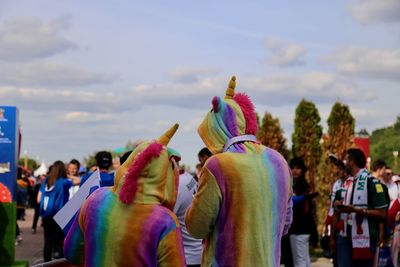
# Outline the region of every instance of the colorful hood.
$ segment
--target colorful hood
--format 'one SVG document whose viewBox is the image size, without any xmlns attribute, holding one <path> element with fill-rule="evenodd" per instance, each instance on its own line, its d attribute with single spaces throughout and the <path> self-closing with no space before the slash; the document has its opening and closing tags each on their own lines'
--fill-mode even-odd
<svg viewBox="0 0 400 267">
<path fill-rule="evenodd" d="M 225 144 L 232 138 L 243 135 L 256 135 L 258 128 L 254 107 L 249 97 L 243 93 L 235 93 L 236 81 L 236 77 L 233 75 L 227 89 L 225 98 L 223 99 L 217 96 L 212 99 L 212 108 L 198 128 L 198 133 L 209 150 L 214 154 L 221 153 Z"/>
<path fill-rule="evenodd" d="M 139 144 L 124 163 L 117 169 L 116 173 L 114 186 L 112 190 L 119 196 L 120 201 L 128 205 L 132 203 L 147 204 L 160 204 L 172 210 L 176 202 L 179 174 L 179 169 L 167 146 L 168 143 L 178 128 L 178 124 L 176 124 L 157 140 L 145 141 Z"/>
</svg>

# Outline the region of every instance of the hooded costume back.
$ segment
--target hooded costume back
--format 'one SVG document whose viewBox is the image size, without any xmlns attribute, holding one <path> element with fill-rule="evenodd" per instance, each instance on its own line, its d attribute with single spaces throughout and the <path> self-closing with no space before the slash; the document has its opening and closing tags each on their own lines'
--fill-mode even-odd
<svg viewBox="0 0 400 267">
<path fill-rule="evenodd" d="M 289 228 L 292 218 L 292 189 L 290 169 L 285 159 L 277 152 L 260 144 L 255 138 L 258 128 L 253 104 L 247 95 L 240 93 L 235 94 L 236 78 L 232 77 L 224 99 L 217 97 L 212 98 L 212 110 L 208 113 L 198 129 L 199 135 L 213 155 L 205 164 L 200 175 L 199 188 L 193 200 L 192 206 L 188 209 L 185 219 L 187 229 L 194 238 L 205 238 L 205 246 L 202 259 L 202 266 L 280 266 L 280 249 L 281 237 Z"/>
<path fill-rule="evenodd" d="M 87 266 L 185 266 L 185 260 L 179 223 L 175 215 L 172 211 L 176 200 L 179 172 L 175 162 L 166 146 L 178 127 L 177 124 L 157 140 L 144 142 L 137 146 L 123 165 L 117 169 L 114 186 L 101 188 L 92 193 L 82 206 L 65 240 L 64 249 L 65 256 L 70 262 Z"/>
</svg>

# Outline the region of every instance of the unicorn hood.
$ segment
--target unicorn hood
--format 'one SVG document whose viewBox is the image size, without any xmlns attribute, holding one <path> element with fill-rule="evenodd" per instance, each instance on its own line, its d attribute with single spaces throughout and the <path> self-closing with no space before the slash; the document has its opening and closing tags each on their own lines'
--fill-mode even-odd
<svg viewBox="0 0 400 267">
<path fill-rule="evenodd" d="M 172 210 L 176 201 L 179 173 L 179 169 L 167 146 L 168 143 L 178 128 L 178 123 L 171 128 L 157 140 L 145 141 L 139 144 L 124 163 L 116 170 L 115 182 L 112 191 L 118 195 L 120 201 L 128 205 L 132 203 L 143 204 L 160 204 Z"/>
<path fill-rule="evenodd" d="M 225 146 L 231 138 L 247 135 L 256 135 L 258 128 L 254 107 L 249 97 L 243 93 L 235 93 L 236 82 L 236 78 L 234 75 L 230 80 L 224 100 L 216 95 L 212 100 L 212 108 L 198 128 L 198 133 L 209 150 L 214 154 L 223 152 Z M 240 152 L 240 146 L 234 145 Z"/>
</svg>

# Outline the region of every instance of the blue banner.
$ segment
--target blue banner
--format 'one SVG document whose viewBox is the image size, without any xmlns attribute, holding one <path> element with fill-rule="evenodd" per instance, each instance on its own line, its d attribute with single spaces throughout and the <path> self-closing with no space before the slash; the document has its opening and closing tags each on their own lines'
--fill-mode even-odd
<svg viewBox="0 0 400 267">
<path fill-rule="evenodd" d="M 19 145 L 19 132 L 18 109 L 15 107 L 0 106 L 0 202 L 10 202 L 16 200 L 16 185 Z"/>
</svg>

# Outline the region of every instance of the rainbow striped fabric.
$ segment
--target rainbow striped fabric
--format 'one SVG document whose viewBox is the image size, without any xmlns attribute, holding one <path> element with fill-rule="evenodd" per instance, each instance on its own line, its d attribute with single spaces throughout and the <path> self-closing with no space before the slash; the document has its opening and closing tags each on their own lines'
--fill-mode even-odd
<svg viewBox="0 0 400 267">
<path fill-rule="evenodd" d="M 205 246 L 202 259 L 202 266 L 279 266 L 281 237 L 290 227 L 292 216 L 292 182 L 290 170 L 286 161 L 279 153 L 256 142 L 240 142 L 229 147 L 226 152 L 222 151 L 224 144 L 233 137 L 242 135 L 255 134 L 258 128 L 248 124 L 254 123 L 255 118 L 254 109 L 249 99 L 231 93 L 231 97 L 221 98 L 215 97 L 212 102 L 213 108 L 207 115 L 198 130 L 200 136 L 206 145 L 214 154 L 204 165 L 200 178 L 199 189 L 193 200 L 192 206 L 188 210 L 185 218 L 187 230 L 196 238 L 205 238 Z"/>
<path fill-rule="evenodd" d="M 64 250 L 65 256 L 71 263 L 97 267 L 108 266 L 185 266 L 185 260 L 179 223 L 178 219 L 171 210 L 176 202 L 178 175 L 178 167 L 165 146 L 157 141 L 143 143 L 137 147 L 127 160 L 117 171 L 114 187 L 103 187 L 92 193 L 82 206 L 64 242 Z"/>
<path fill-rule="evenodd" d="M 93 193 L 81 209 L 79 219 L 75 221 L 65 240 L 65 256 L 70 262 L 78 264 L 84 262 L 84 266 L 184 266 L 184 253 L 181 245 L 181 234 L 178 221 L 170 210 L 160 205 L 124 205 L 109 188 L 100 188 Z"/>
</svg>

